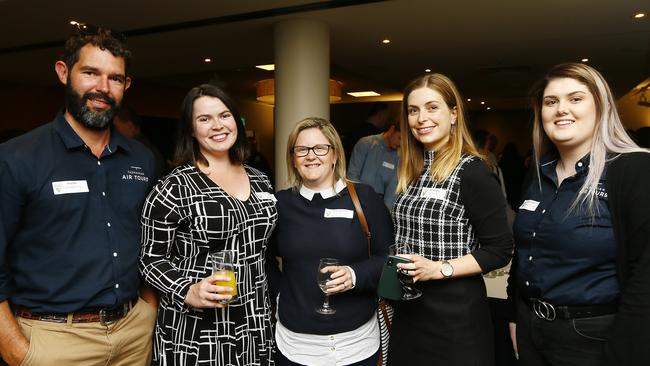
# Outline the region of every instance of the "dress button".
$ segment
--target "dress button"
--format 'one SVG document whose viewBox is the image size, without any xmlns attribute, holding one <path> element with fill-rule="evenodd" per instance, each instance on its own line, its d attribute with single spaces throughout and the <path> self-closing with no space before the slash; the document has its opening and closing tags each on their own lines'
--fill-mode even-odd
<svg viewBox="0 0 650 366">
<path fill-rule="evenodd" d="M 528 260 L 531 261 L 532 261 L 533 257 L 531 256 L 529 256 Z"/>
<path fill-rule="evenodd" d="M 536 232 L 533 232 L 532 237 L 536 237 Z"/>
<path fill-rule="evenodd" d="M 334 340 L 335 337 L 333 335 L 329 337 L 331 338 L 329 339 Z"/>
<path fill-rule="evenodd" d="M 119 284 L 115 284 L 115 288 L 119 288 Z"/>
<path fill-rule="evenodd" d="M 583 165 L 583 163 L 582 162 L 578 162 L 577 165 L 578 167 L 582 167 Z"/>
<path fill-rule="evenodd" d="M 107 222 L 107 227 L 111 227 L 111 223 L 109 222 Z"/>
<path fill-rule="evenodd" d="M 101 164 L 101 162 L 99 161 L 97 161 L 97 165 L 100 166 Z"/>
<path fill-rule="evenodd" d="M 331 347 L 330 349 L 331 351 L 335 351 L 335 347 Z"/>
<path fill-rule="evenodd" d="M 527 280 L 525 283 L 526 286 L 529 286 L 529 282 Z"/>
<path fill-rule="evenodd" d="M 542 213 L 543 215 L 546 211 L 544 208 L 542 211 Z"/>
<path fill-rule="evenodd" d="M 102 192 L 102 196 L 104 196 L 105 198 L 106 194 L 105 192 L 104 192 Z"/>
<path fill-rule="evenodd" d="M 115 251 L 113 254 L 114 257 L 117 257 L 118 255 L 117 251 L 116 253 Z"/>
</svg>

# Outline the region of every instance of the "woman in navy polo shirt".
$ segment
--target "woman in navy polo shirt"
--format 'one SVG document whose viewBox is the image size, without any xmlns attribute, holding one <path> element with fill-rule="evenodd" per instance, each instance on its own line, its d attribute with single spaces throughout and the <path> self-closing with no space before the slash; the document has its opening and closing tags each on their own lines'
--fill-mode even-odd
<svg viewBox="0 0 650 366">
<path fill-rule="evenodd" d="M 532 101 L 535 115 L 533 138 L 536 172 L 524 194 L 514 226 L 516 252 L 509 289 L 511 298 L 517 301 L 517 324 L 511 324 L 511 335 L 522 365 L 650 365 L 650 193 L 650 154 L 636 145 L 625 132 L 617 112 L 614 98 L 602 75 L 593 68 L 583 64 L 570 63 L 555 66 L 533 90 Z"/>
</svg>

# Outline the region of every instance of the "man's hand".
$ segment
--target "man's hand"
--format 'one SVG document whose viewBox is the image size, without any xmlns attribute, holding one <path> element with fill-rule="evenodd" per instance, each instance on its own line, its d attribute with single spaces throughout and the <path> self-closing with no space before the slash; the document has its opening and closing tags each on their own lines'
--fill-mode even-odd
<svg viewBox="0 0 650 366">
<path fill-rule="evenodd" d="M 0 352 L 4 361 L 11 366 L 19 366 L 22 362 L 27 354 L 29 348 L 29 344 L 15 318 L 7 300 L 0 302 Z"/>
</svg>

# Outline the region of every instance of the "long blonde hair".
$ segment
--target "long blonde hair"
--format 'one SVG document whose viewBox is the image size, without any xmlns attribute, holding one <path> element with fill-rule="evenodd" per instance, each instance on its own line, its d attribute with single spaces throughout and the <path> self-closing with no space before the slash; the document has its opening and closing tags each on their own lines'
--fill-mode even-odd
<svg viewBox="0 0 650 366">
<path fill-rule="evenodd" d="M 410 183 L 421 175 L 424 164 L 424 146 L 413 135 L 408 123 L 408 98 L 414 90 L 426 87 L 439 92 L 449 109 L 456 108 L 457 117 L 456 122 L 452 127 L 448 143 L 437 151 L 431 168 L 432 180 L 440 182 L 448 178 L 458 164 L 463 153 L 480 156 L 468 131 L 463 100 L 454 83 L 444 75 L 435 73 L 418 77 L 407 85 L 403 94 L 402 109 L 400 123 L 402 132 L 401 136 L 400 157 L 397 192 L 404 192 Z"/>
<path fill-rule="evenodd" d="M 623 126 L 617 111 L 614 98 L 604 77 L 596 69 L 581 63 L 563 63 L 553 67 L 533 89 L 531 95 L 531 102 L 534 112 L 533 141 L 535 163 L 537 169 L 538 181 L 541 190 L 540 165 L 540 157 L 544 154 L 551 152 L 557 153 L 556 147 L 550 140 L 543 129 L 541 112 L 543 104 L 544 90 L 551 80 L 562 78 L 571 78 L 585 85 L 593 96 L 596 110 L 596 124 L 593 134 L 588 173 L 578 195 L 571 206 L 570 211 L 574 210 L 579 207 L 584 207 L 593 218 L 597 211 L 597 187 L 605 167 L 609 154 L 618 154 L 636 152 L 648 152 L 648 150 L 640 148 L 629 136 Z"/>
<path fill-rule="evenodd" d="M 328 141 L 331 146 L 336 158 L 334 169 L 334 176 L 333 187 L 339 179 L 346 181 L 346 166 L 345 155 L 340 137 L 333 125 L 327 119 L 316 117 L 309 117 L 302 120 L 295 125 L 288 138 L 286 156 L 287 169 L 289 182 L 296 189 L 302 185 L 302 178 L 293 163 L 293 148 L 300 132 L 312 128 L 316 128 L 320 130 Z"/>
</svg>

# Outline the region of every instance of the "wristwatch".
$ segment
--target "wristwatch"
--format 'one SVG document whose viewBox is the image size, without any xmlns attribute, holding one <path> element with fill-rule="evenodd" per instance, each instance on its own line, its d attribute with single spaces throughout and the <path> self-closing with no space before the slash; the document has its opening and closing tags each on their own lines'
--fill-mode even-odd
<svg viewBox="0 0 650 366">
<path fill-rule="evenodd" d="M 443 260 L 441 264 L 440 271 L 443 276 L 443 279 L 447 279 L 452 277 L 454 270 L 453 266 L 447 260 Z"/>
</svg>

